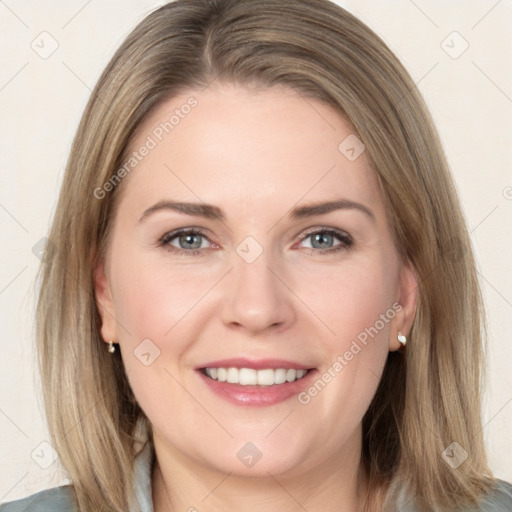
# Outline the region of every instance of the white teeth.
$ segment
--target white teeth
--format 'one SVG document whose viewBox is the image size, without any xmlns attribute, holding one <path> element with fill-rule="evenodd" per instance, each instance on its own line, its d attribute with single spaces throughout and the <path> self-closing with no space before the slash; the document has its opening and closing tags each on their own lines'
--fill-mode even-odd
<svg viewBox="0 0 512 512">
<path fill-rule="evenodd" d="M 238 369 L 234 368 L 228 368 L 227 371 L 227 382 L 230 383 L 238 383 L 239 381 L 239 373 Z"/>
<path fill-rule="evenodd" d="M 230 370 L 234 370 L 238 372 L 238 383 L 245 385 L 257 385 L 257 371 L 253 369 L 243 368 L 239 370 L 233 368 Z"/>
<path fill-rule="evenodd" d="M 257 370 L 257 377 L 258 385 L 267 386 L 273 385 L 275 382 L 275 371 L 272 369 L 265 369 L 261 370 Z"/>
<path fill-rule="evenodd" d="M 304 377 L 307 372 L 307 370 L 301 369 L 299 370 L 297 370 L 297 373 L 296 378 L 298 379 L 302 379 L 300 378 Z"/>
<path fill-rule="evenodd" d="M 296 381 L 296 370 L 292 369 L 288 369 L 286 374 L 286 378 L 288 382 L 293 382 L 295 379 Z"/>
<path fill-rule="evenodd" d="M 276 370 L 275 371 L 274 378 L 275 384 L 282 384 L 286 382 L 286 378 L 287 370 L 283 369 L 278 369 Z"/>
<path fill-rule="evenodd" d="M 206 375 L 212 379 L 233 384 L 269 386 L 289 382 L 293 382 L 302 378 L 306 375 L 307 370 L 299 369 L 267 369 L 257 370 L 249 368 L 238 368 L 231 367 L 227 368 L 205 368 Z"/>
</svg>

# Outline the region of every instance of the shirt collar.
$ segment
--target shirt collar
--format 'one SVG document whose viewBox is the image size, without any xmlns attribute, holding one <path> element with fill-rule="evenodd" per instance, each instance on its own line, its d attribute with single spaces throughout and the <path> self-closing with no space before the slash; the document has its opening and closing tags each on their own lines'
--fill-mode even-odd
<svg viewBox="0 0 512 512">
<path fill-rule="evenodd" d="M 134 491 L 136 502 L 129 512 L 154 512 L 152 496 L 152 473 L 154 462 L 154 451 L 152 443 L 150 439 L 148 428 L 148 423 L 143 417 L 139 417 L 134 431 L 135 445 L 137 450 L 134 462 Z"/>
<path fill-rule="evenodd" d="M 154 512 L 152 498 L 152 481 L 153 451 L 151 444 L 148 440 L 142 449 L 135 458 L 134 473 L 135 496 L 138 503 L 138 508 L 129 512 Z"/>
</svg>

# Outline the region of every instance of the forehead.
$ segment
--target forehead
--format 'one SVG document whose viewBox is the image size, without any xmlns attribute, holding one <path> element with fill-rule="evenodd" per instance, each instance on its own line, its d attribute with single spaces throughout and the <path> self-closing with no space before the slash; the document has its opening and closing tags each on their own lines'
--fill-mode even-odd
<svg viewBox="0 0 512 512">
<path fill-rule="evenodd" d="M 375 174 L 371 169 L 364 151 L 358 156 L 363 147 L 349 122 L 333 108 L 318 100 L 304 97 L 292 89 L 281 86 L 258 90 L 232 85 L 215 85 L 202 91 L 190 90 L 161 103 L 140 125 L 127 156 L 137 153 L 123 193 L 132 206 L 148 207 L 146 203 L 164 198 L 200 201 L 222 205 L 228 212 L 231 204 L 240 214 L 240 209 L 249 210 L 277 207 L 285 211 L 302 200 L 330 199 L 335 196 L 374 205 L 380 200 Z"/>
</svg>

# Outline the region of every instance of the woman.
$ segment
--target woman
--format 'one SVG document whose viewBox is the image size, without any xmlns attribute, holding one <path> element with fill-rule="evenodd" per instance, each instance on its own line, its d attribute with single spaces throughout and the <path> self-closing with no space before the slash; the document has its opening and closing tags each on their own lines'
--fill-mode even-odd
<svg viewBox="0 0 512 512">
<path fill-rule="evenodd" d="M 38 340 L 47 414 L 55 447 L 73 483 L 3 507 L 1 511 L 24 510 L 136 511 L 253 510 L 364 511 L 511 510 L 512 487 L 494 478 L 486 463 L 480 415 L 481 333 L 483 313 L 469 237 L 438 137 L 417 88 L 396 58 L 375 34 L 343 9 L 327 1 L 177 0 L 152 13 L 130 34 L 103 73 L 85 111 L 73 145 L 49 239 L 56 246 L 43 263 L 38 311 Z"/>
</svg>

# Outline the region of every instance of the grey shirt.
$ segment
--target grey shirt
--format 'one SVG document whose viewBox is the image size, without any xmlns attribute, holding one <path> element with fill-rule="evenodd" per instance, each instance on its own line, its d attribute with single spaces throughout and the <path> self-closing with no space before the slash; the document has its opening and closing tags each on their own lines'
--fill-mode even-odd
<svg viewBox="0 0 512 512">
<path fill-rule="evenodd" d="M 23 499 L 0 505 L 0 512 L 76 512 L 78 509 L 72 485 L 67 485 L 43 491 Z M 146 443 L 142 451 L 136 456 L 134 469 L 135 475 L 135 494 L 138 504 L 131 510 L 126 512 L 153 512 L 151 477 L 151 471 L 153 459 L 153 452 L 149 443 Z"/>
<path fill-rule="evenodd" d="M 0 505 L 0 512 L 77 512 L 77 506 L 72 486 L 64 486 L 43 491 L 23 499 Z M 138 505 L 128 512 L 153 512 L 151 480 L 151 472 L 153 452 L 150 446 L 147 442 L 145 447 L 135 459 L 135 493 Z M 494 492 L 489 496 L 476 508 L 464 509 L 468 512 L 512 512 L 512 485 L 499 479 Z M 402 512 L 415 512 L 414 505 L 403 495 L 396 509 Z"/>
</svg>

